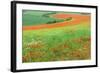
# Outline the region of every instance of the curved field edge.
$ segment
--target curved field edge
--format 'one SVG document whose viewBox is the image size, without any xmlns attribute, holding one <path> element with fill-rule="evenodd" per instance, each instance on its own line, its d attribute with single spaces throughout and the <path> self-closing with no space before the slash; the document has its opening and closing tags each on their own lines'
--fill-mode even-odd
<svg viewBox="0 0 100 73">
<path fill-rule="evenodd" d="M 51 21 L 48 26 L 48 23 L 46 24 L 37 25 L 33 26 L 35 25 L 31 26 L 23 26 L 23 28 L 21 29 L 26 30 L 37 30 L 47 28 L 51 28 L 58 27 L 69 26 L 78 24 L 86 22 L 90 22 L 90 16 L 79 15 L 75 15 L 65 14 L 66 16 L 64 17 L 68 16 L 68 18 L 60 21 L 61 22 L 57 22 L 55 21 L 52 23 Z M 72 17 L 69 17 L 70 16 Z"/>
<path fill-rule="evenodd" d="M 89 59 L 91 58 L 90 54 L 91 46 L 90 48 L 91 42 L 90 44 L 91 40 L 90 36 L 91 34 L 90 29 L 90 25 L 87 23 L 82 23 L 79 25 L 75 25 L 71 26 L 63 27 L 48 29 L 33 30 L 23 31 L 23 49 L 22 53 L 23 59 L 22 58 L 23 63 L 34 62 L 42 62 L 53 61 L 70 60 L 84 60 Z"/>
<path fill-rule="evenodd" d="M 61 12 L 53 11 L 46 11 L 32 10 L 23 10 L 22 15 L 22 22 L 23 26 L 34 26 L 38 25 L 49 24 L 49 25 L 53 23 L 55 23 L 67 21 L 73 19 L 79 19 L 80 21 L 80 19 L 85 17 L 85 18 L 87 21 L 86 17 L 89 18 L 86 16 L 90 16 L 90 14 L 83 13 L 73 12 L 63 12 L 59 11 Z"/>
</svg>

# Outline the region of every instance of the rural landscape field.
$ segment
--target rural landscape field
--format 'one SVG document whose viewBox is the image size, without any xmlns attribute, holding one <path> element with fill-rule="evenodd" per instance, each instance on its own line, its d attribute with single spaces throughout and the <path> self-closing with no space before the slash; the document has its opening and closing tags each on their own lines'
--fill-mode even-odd
<svg viewBox="0 0 100 73">
<path fill-rule="evenodd" d="M 22 41 L 23 45 L 22 52 L 22 61 L 23 63 L 38 62 L 43 62 L 60 61 L 69 61 L 80 60 L 84 60 L 91 59 L 91 25 L 90 21 L 91 15 L 90 13 L 72 12 L 58 11 L 48 11 L 30 10 L 23 10 L 22 15 L 22 23 L 23 27 L 22 28 L 23 32 Z"/>
</svg>

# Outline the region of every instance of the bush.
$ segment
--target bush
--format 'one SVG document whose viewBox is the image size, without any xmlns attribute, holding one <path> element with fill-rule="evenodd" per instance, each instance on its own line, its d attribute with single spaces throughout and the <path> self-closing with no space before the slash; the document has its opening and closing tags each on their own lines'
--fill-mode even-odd
<svg viewBox="0 0 100 73">
<path fill-rule="evenodd" d="M 72 20 L 72 17 L 68 17 L 70 18 L 66 18 L 65 21 L 69 21 Z"/>
</svg>

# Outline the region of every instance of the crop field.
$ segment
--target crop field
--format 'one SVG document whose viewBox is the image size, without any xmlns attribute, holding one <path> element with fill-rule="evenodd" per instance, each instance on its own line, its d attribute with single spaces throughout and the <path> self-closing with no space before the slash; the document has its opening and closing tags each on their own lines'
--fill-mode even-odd
<svg viewBox="0 0 100 73">
<path fill-rule="evenodd" d="M 72 60 L 70 61 L 77 60 L 84 60 L 91 59 L 91 34 L 90 15 L 89 13 L 71 12 L 67 12 L 45 11 L 27 10 L 23 10 L 23 34 L 22 38 L 23 38 L 22 44 L 23 42 L 22 55 L 22 61 L 23 63 L 38 62 L 42 62 L 59 61 L 67 61 Z"/>
</svg>

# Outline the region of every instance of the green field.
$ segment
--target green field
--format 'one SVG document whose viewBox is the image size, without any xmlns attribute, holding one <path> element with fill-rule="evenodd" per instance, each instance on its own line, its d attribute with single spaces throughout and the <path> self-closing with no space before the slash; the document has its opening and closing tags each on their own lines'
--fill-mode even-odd
<svg viewBox="0 0 100 73">
<path fill-rule="evenodd" d="M 91 52 L 90 53 L 91 49 L 90 48 L 91 44 L 91 40 L 90 36 L 91 38 L 90 24 L 87 22 L 83 22 L 77 25 L 68 26 L 48 29 L 48 28 L 36 30 L 23 30 L 23 34 L 22 39 L 23 37 L 22 44 L 23 42 L 22 55 L 22 61 L 23 63 L 36 62 L 43 62 L 56 61 L 73 60 L 84 60 L 91 59 L 91 54 L 90 56 Z M 51 14 L 55 12 L 49 12 L 33 11 L 29 11 L 25 10 L 27 11 L 23 11 L 23 26 L 30 26 L 44 24 L 51 21 L 56 20 L 60 20 L 58 19 L 49 17 L 47 16 Z"/>
<path fill-rule="evenodd" d="M 90 32 L 89 25 L 87 25 L 87 26 L 83 24 L 84 25 L 76 25 L 72 27 L 66 27 L 50 29 L 33 30 L 33 31 L 31 30 L 27 31 L 23 31 L 23 58 L 24 56 L 23 62 L 37 62 L 48 61 L 52 61 L 69 60 L 77 60 L 90 59 L 90 39 L 89 41 L 90 37 Z M 25 58 L 26 56 L 26 60 Z"/>
<path fill-rule="evenodd" d="M 23 11 L 23 24 L 24 26 L 27 25 L 25 26 L 34 25 L 32 24 L 37 25 L 44 24 L 48 22 L 51 22 L 57 20 L 54 18 L 48 17 L 49 14 L 56 13 L 54 12 L 41 11 L 25 11 L 27 12 Z"/>
</svg>

